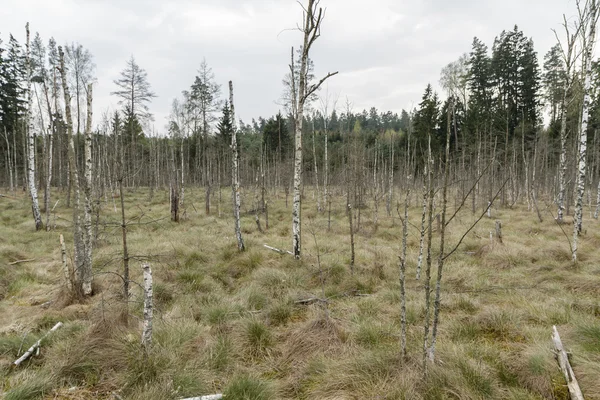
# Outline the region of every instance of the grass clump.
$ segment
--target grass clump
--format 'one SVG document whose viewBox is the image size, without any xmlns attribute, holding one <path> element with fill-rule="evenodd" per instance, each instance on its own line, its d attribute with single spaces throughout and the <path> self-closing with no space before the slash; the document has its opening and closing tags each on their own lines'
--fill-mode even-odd
<svg viewBox="0 0 600 400">
<path fill-rule="evenodd" d="M 600 354 L 600 324 L 587 324 L 578 327 L 577 332 L 578 336 L 580 339 L 582 347 L 584 348 L 586 352 Z"/>
<path fill-rule="evenodd" d="M 207 354 L 207 360 L 209 368 L 215 371 L 219 372 L 223 372 L 227 371 L 230 367 L 233 360 L 232 357 L 232 345 L 231 341 L 228 337 L 224 335 L 220 335 L 217 339 L 216 343 L 209 348 Z"/>
<path fill-rule="evenodd" d="M 246 344 L 247 344 L 251 354 L 257 356 L 263 354 L 269 350 L 273 343 L 273 337 L 269 327 L 262 322 L 257 320 L 250 320 L 246 325 L 244 331 L 244 337 Z"/>
<path fill-rule="evenodd" d="M 241 376 L 233 379 L 227 386 L 223 393 L 226 398 L 240 400 L 270 400 L 274 399 L 273 391 L 268 383 L 257 378 L 246 376 Z"/>
<path fill-rule="evenodd" d="M 270 308 L 268 312 L 268 317 L 270 324 L 275 326 L 284 325 L 289 321 L 291 317 L 293 312 L 293 308 L 289 301 L 280 301 L 273 304 Z"/>
<path fill-rule="evenodd" d="M 30 376 L 23 381 L 15 385 L 15 387 L 8 391 L 3 398 L 6 400 L 30 400 L 41 399 L 50 393 L 52 389 L 51 380 L 47 377 L 36 374 Z"/>
</svg>

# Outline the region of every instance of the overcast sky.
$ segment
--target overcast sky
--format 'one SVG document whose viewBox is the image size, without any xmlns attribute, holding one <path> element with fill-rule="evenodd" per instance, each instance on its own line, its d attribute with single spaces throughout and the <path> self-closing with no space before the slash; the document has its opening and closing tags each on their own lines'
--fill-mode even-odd
<svg viewBox="0 0 600 400">
<path fill-rule="evenodd" d="M 5 42 L 10 31 L 24 44 L 24 22 L 30 22 L 32 32 L 39 32 L 45 42 L 52 36 L 60 43 L 79 42 L 92 52 L 96 66 L 97 85 L 94 90 L 95 118 L 96 123 L 102 111 L 116 106 L 116 99 L 109 93 L 115 89 L 114 82 L 131 54 L 146 72 L 156 97 L 150 107 L 155 117 L 154 125 L 158 131 L 164 131 L 171 101 L 191 85 L 199 65 L 204 57 L 212 68 L 225 98 L 228 80 L 234 80 L 237 115 L 246 122 L 257 116 L 269 117 L 281 108 L 277 103 L 282 91 L 281 81 L 288 68 L 290 47 L 301 44 L 301 33 L 291 30 L 302 18 L 301 7 L 293 0 L 4 0 L 0 12 L 0 35 Z M 418 103 L 427 83 L 437 86 L 441 68 L 470 50 L 473 37 L 477 36 L 490 47 L 494 38 L 504 29 L 509 30 L 516 24 L 533 39 L 540 59 L 556 41 L 551 28 L 559 28 L 563 13 L 570 17 L 576 13 L 573 0 L 323 0 L 320 4 L 327 9 L 321 37 L 314 46 L 312 55 L 317 77 L 334 70 L 340 73 L 329 80 L 328 91 L 340 98 L 338 109 L 349 98 L 356 112 L 374 106 L 381 110 L 411 109 Z"/>
</svg>

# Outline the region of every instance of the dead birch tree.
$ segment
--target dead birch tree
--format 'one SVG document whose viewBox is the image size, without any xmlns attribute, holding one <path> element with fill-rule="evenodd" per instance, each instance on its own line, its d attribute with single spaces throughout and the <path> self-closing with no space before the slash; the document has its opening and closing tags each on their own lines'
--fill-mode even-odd
<svg viewBox="0 0 600 400">
<path fill-rule="evenodd" d="M 233 210 L 235 233 L 239 251 L 244 251 L 245 247 L 241 231 L 240 212 L 239 166 L 239 159 L 237 139 L 237 135 L 233 94 L 233 85 L 232 81 L 229 81 L 229 91 L 230 115 L 232 122 L 231 148 L 232 154 L 232 192 Z"/>
<path fill-rule="evenodd" d="M 85 160 L 84 183 L 84 192 L 83 235 L 83 239 L 84 255 L 80 269 L 78 271 L 78 284 L 81 285 L 81 291 L 86 297 L 92 294 L 92 205 L 92 127 L 92 83 L 87 85 L 87 116 L 85 130 L 85 139 L 84 152 Z"/>
<path fill-rule="evenodd" d="M 591 96 L 592 58 L 596 32 L 597 14 L 597 0 L 591 0 L 586 2 L 586 10 L 580 13 L 580 24 L 584 25 L 586 21 L 589 28 L 585 45 L 584 56 L 584 96 L 582 110 L 582 114 L 578 153 L 578 166 L 576 188 L 573 243 L 572 261 L 577 261 L 578 237 L 582 229 L 583 202 L 586 180 L 586 164 L 587 142 L 587 134 Z"/>
<path fill-rule="evenodd" d="M 65 108 L 65 117 L 68 145 L 68 154 L 69 178 L 75 194 L 75 203 L 73 207 L 74 255 L 74 271 L 77 275 L 84 258 L 84 246 L 82 242 L 80 214 L 80 199 L 79 180 L 75 155 L 75 150 L 73 136 L 73 129 L 71 109 L 70 105 L 71 99 L 67 79 L 64 57 L 64 53 L 61 46 L 58 47 L 61 78 L 63 89 Z"/>
<path fill-rule="evenodd" d="M 26 132 L 28 147 L 27 162 L 27 181 L 32 202 L 32 209 L 36 230 L 42 229 L 42 218 L 39 205 L 35 174 L 36 170 L 35 157 L 35 150 L 36 150 L 34 134 L 32 127 L 32 97 L 31 93 L 32 79 L 32 67 L 30 45 L 30 38 L 29 23 L 26 23 L 26 63 L 27 85 L 26 96 L 27 106 L 25 120 Z"/>
<path fill-rule="evenodd" d="M 404 216 L 402 222 L 402 246 L 400 258 L 400 284 L 401 306 L 401 354 L 403 358 L 406 357 L 406 327 L 407 323 L 406 304 L 406 292 L 405 287 L 406 265 L 407 245 L 408 231 L 408 211 L 410 190 L 407 190 L 404 207 Z"/>
<path fill-rule="evenodd" d="M 324 13 L 323 9 L 319 7 L 320 0 L 309 0 L 306 9 L 303 5 L 303 25 L 300 29 L 304 36 L 303 45 L 301 51 L 301 62 L 298 80 L 299 84 L 296 91 L 294 82 L 296 78 L 293 63 L 293 48 L 292 51 L 292 62 L 290 69 L 292 76 L 292 108 L 295 121 L 295 140 L 294 163 L 293 197 L 292 218 L 292 234 L 293 238 L 292 245 L 295 258 L 299 259 L 301 254 L 301 197 L 302 175 L 302 129 L 305 101 L 314 93 L 318 90 L 324 81 L 338 72 L 329 73 L 317 83 L 308 86 L 307 77 L 309 54 L 311 48 L 314 43 L 320 36 L 320 28 L 324 17 Z"/>
<path fill-rule="evenodd" d="M 152 271 L 150 265 L 146 263 L 142 264 L 143 276 L 144 301 L 143 318 L 143 327 L 141 343 L 147 353 L 150 349 L 152 344 L 153 310 L 153 286 Z"/>
<path fill-rule="evenodd" d="M 563 27 L 565 31 L 566 39 L 564 43 L 560 40 L 558 33 L 554 31 L 557 40 L 560 46 L 565 69 L 563 90 L 561 104 L 560 146 L 559 169 L 559 174 L 558 178 L 559 182 L 557 222 L 562 223 L 564 218 L 566 185 L 567 159 L 567 140 L 568 136 L 567 127 L 567 110 L 570 104 L 574 99 L 573 95 L 569 98 L 570 89 L 573 83 L 572 72 L 575 63 L 577 59 L 576 48 L 576 41 L 580 27 L 579 23 L 575 27 L 575 32 L 571 33 L 567 18 L 563 14 Z"/>
<path fill-rule="evenodd" d="M 450 157 L 451 115 L 454 111 L 455 103 L 453 98 L 451 98 L 451 103 L 448 108 L 447 119 L 447 129 L 445 149 L 445 156 L 443 172 L 444 174 L 442 192 L 442 206 L 440 232 L 440 247 L 438 259 L 437 274 L 435 294 L 431 342 L 428 351 L 428 357 L 431 362 L 434 361 L 440 310 L 441 302 L 441 284 L 443 273 L 444 260 L 444 253 L 446 226 L 447 197 L 449 181 Z"/>
</svg>

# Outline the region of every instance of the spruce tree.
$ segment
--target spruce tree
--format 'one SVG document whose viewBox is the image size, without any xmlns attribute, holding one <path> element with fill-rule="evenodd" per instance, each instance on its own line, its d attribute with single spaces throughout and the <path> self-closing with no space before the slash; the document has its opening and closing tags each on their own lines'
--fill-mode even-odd
<svg viewBox="0 0 600 400">
<path fill-rule="evenodd" d="M 542 81 L 545 100 L 549 106 L 550 110 L 550 122 L 552 128 L 560 118 L 560 110 L 559 108 L 563 97 L 566 75 L 564 63 L 561 52 L 560 44 L 557 44 L 551 48 L 545 56 L 543 68 L 544 69 Z"/>
</svg>

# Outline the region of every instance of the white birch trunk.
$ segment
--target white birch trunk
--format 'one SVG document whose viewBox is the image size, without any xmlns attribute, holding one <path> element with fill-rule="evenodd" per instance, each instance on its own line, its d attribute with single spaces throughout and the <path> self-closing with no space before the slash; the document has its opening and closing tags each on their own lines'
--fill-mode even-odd
<svg viewBox="0 0 600 400">
<path fill-rule="evenodd" d="M 401 302 L 401 353 L 402 357 L 406 357 L 406 327 L 407 323 L 406 312 L 406 300 L 405 279 L 407 246 L 408 230 L 408 211 L 410 190 L 407 190 L 404 207 L 404 218 L 402 222 L 402 252 L 400 258 L 400 280 L 401 288 L 400 286 Z"/>
<path fill-rule="evenodd" d="M 424 245 L 426 226 L 426 219 L 428 199 L 428 195 L 427 182 L 424 177 L 423 198 L 423 203 L 421 223 L 420 237 L 419 252 L 417 264 L 416 277 L 417 280 L 420 280 L 423 260 L 423 255 Z M 428 176 L 429 165 L 425 165 L 425 174 Z"/>
<path fill-rule="evenodd" d="M 308 27 L 305 32 L 303 52 L 302 56 L 297 101 L 294 101 L 295 117 L 295 127 L 294 167 L 293 188 L 292 221 L 292 250 L 296 259 L 299 259 L 301 254 L 301 196 L 302 174 L 302 131 L 304 104 L 304 97 L 306 82 L 306 66 L 308 55 Z M 306 20 L 307 25 L 310 18 L 312 19 L 312 0 L 309 0 L 309 6 L 308 10 L 311 15 L 307 16 Z M 292 75 L 294 70 L 293 63 L 293 49 L 292 52 L 292 65 L 291 67 Z M 293 86 L 292 91 L 294 98 L 296 98 L 296 90 Z M 292 85 L 295 80 L 294 76 L 291 77 Z"/>
<path fill-rule="evenodd" d="M 315 141 L 314 122 L 313 123 L 313 141 L 312 146 L 314 165 L 314 172 L 316 188 L 317 212 L 321 212 L 322 211 L 320 199 L 319 180 L 318 171 L 318 167 L 316 155 Z"/>
<path fill-rule="evenodd" d="M 233 95 L 233 85 L 232 81 L 229 81 L 229 95 L 230 109 L 233 129 L 231 142 L 232 158 L 232 191 L 233 209 L 235 232 L 239 251 L 244 251 L 245 247 L 241 231 L 240 212 L 240 200 L 239 177 L 239 169 L 238 160 L 239 156 L 238 152 L 236 123 L 235 118 L 235 113 Z"/>
<path fill-rule="evenodd" d="M 294 55 L 292 50 L 292 61 L 290 68 L 292 75 L 292 110 L 296 112 L 294 113 L 295 121 L 295 141 L 294 164 L 293 195 L 292 220 L 292 245 L 295 258 L 299 259 L 301 255 L 301 197 L 302 175 L 302 130 L 304 107 L 307 98 L 318 89 L 325 80 L 338 73 L 329 73 L 317 83 L 312 85 L 308 86 L 307 77 L 309 54 L 310 48 L 320 35 L 320 27 L 323 17 L 323 11 L 319 8 L 317 13 L 315 14 L 319 1 L 312 0 L 308 0 L 308 4 L 304 11 L 304 26 L 302 30 L 304 37 L 302 52 L 299 81 L 299 86 L 297 92 L 294 83 L 295 80 L 293 62 Z"/>
<path fill-rule="evenodd" d="M 561 126 L 560 135 L 560 150 L 559 173 L 558 209 L 557 220 L 560 224 L 563 222 L 565 206 L 566 178 L 567 161 L 566 158 L 567 148 L 566 144 L 567 140 L 567 132 L 566 128 L 567 120 L 567 114 L 566 110 L 567 102 L 568 77 L 565 82 L 562 104 Z M 571 72 L 567 71 L 567 75 Z"/>
<path fill-rule="evenodd" d="M 53 332 L 60 328 L 63 324 L 62 322 L 59 322 L 49 331 L 40 339 L 29 348 L 20 358 L 16 360 L 13 364 L 15 367 L 18 366 L 24 361 L 34 354 L 34 353 L 40 346 L 42 341 Z"/>
<path fill-rule="evenodd" d="M 328 184 L 328 168 L 329 170 L 328 161 L 328 139 L 327 128 L 325 125 L 325 130 L 324 153 L 324 205 L 326 208 L 329 201 Z M 600 195 L 600 188 L 599 190 L 599 197 Z"/>
<path fill-rule="evenodd" d="M 87 115 L 85 131 L 85 142 L 84 151 L 85 161 L 84 184 L 84 210 L 83 221 L 83 247 L 84 251 L 82 264 L 78 272 L 78 282 L 81 286 L 81 291 L 83 295 L 88 296 L 92 294 L 92 200 L 92 134 L 91 130 L 92 118 L 92 108 L 93 88 L 92 84 L 88 84 L 87 91 Z"/>
<path fill-rule="evenodd" d="M 32 109 L 31 82 L 32 74 L 32 70 L 30 52 L 30 39 L 29 22 L 26 25 L 26 58 L 27 80 L 27 89 L 26 93 L 27 99 L 27 110 L 25 120 L 28 148 L 27 161 L 27 181 L 32 202 L 32 209 L 36 230 L 42 229 L 42 218 L 39 206 L 38 195 L 35 176 L 36 169 L 35 158 L 35 142 L 31 119 Z"/>
<path fill-rule="evenodd" d="M 70 103 L 71 99 L 67 82 L 66 70 L 64 60 L 64 54 L 62 49 L 59 45 L 60 70 L 64 96 L 65 108 L 66 126 L 68 146 L 69 180 L 74 192 L 74 197 L 75 203 L 73 207 L 74 249 L 74 271 L 77 275 L 84 257 L 84 246 L 82 242 L 80 214 L 80 201 L 79 180 L 75 155 L 75 150 L 73 138 L 73 130 L 72 117 Z"/>
<path fill-rule="evenodd" d="M 581 124 L 581 130 L 579 143 L 578 162 L 574 224 L 573 249 L 572 260 L 577 262 L 578 237 L 582 229 L 583 199 L 585 190 L 586 168 L 587 137 L 587 133 L 589 114 L 589 110 L 591 102 L 591 94 L 592 54 L 595 42 L 597 5 L 596 0 L 591 0 L 588 11 L 589 25 L 590 27 L 585 50 L 585 73 L 584 96 Z"/>
<path fill-rule="evenodd" d="M 594 214 L 594 218 L 597 219 L 598 219 L 600 211 L 600 180 L 599 180 L 597 192 L 597 196 L 596 203 L 597 203 L 596 208 Z"/>
<path fill-rule="evenodd" d="M 147 352 L 150 350 L 152 344 L 153 310 L 153 292 L 152 271 L 149 264 L 146 263 L 142 265 L 144 288 L 144 299 L 143 322 L 143 328 L 141 342 Z"/>
<path fill-rule="evenodd" d="M 49 139 L 48 145 L 47 164 L 47 171 L 45 193 L 46 191 L 45 200 L 46 224 L 46 230 L 49 231 L 50 229 L 50 213 L 49 209 L 51 193 L 51 188 L 53 165 L 53 142 L 55 138 L 55 134 L 56 130 L 53 128 L 53 132 Z M 53 127 L 55 124 L 53 115 L 52 117 L 51 115 Z"/>
<path fill-rule="evenodd" d="M 71 273 L 68 266 L 67 259 L 66 248 L 63 235 L 61 233 L 59 237 L 61 248 L 61 256 L 63 271 L 65 279 L 65 285 L 69 293 L 72 291 L 72 282 Z"/>
<path fill-rule="evenodd" d="M 434 305 L 434 309 L 431 344 L 428 350 L 428 359 L 433 362 L 435 357 L 435 348 L 437 340 L 438 327 L 439 323 L 439 316 L 441 305 L 441 283 L 443 275 L 443 270 L 445 258 L 444 250 L 445 248 L 446 221 L 447 203 L 447 195 L 449 183 L 450 157 L 450 139 L 451 135 L 450 120 L 451 111 L 449 106 L 447 118 L 447 130 L 445 151 L 444 172 L 444 179 L 442 191 L 442 206 L 440 232 L 440 246 L 438 258 L 438 263 Z M 452 102 L 452 113 L 454 106 L 454 102 Z"/>
</svg>

